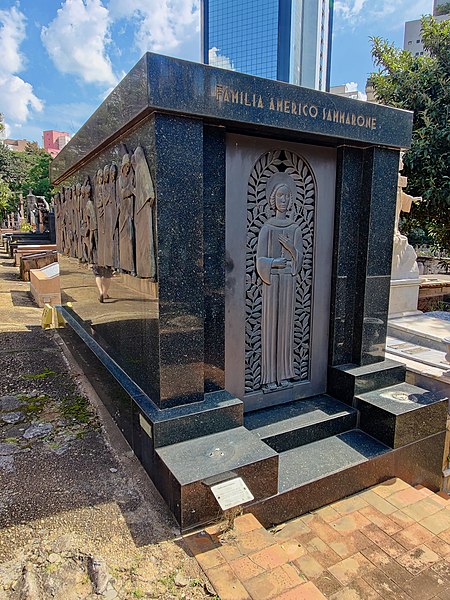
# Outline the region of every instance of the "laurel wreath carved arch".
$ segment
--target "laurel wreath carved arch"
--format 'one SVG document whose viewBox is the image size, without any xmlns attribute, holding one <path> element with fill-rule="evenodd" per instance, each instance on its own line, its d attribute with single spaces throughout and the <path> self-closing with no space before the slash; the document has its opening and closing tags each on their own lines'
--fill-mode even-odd
<svg viewBox="0 0 450 600">
<path fill-rule="evenodd" d="M 264 223 L 273 215 L 266 196 L 266 185 L 270 178 L 278 172 L 288 173 L 294 180 L 297 192 L 296 197 L 290 210 L 291 219 L 299 225 L 302 233 L 304 258 L 302 268 L 297 278 L 295 296 L 294 339 L 294 368 L 298 382 L 307 381 L 310 377 L 310 350 L 311 328 L 315 210 L 317 187 L 313 171 L 305 159 L 292 151 L 284 150 L 274 150 L 265 153 L 258 158 L 249 176 L 247 195 L 247 229 L 245 294 L 246 316 L 245 345 L 245 390 L 247 394 L 261 390 L 261 329 L 262 307 L 262 283 L 256 271 L 255 262 L 259 231 Z"/>
</svg>

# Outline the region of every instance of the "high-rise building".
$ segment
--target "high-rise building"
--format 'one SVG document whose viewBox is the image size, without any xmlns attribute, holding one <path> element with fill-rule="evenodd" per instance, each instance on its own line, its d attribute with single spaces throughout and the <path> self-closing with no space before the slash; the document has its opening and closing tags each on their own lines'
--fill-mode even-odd
<svg viewBox="0 0 450 600">
<path fill-rule="evenodd" d="M 54 157 L 58 154 L 61 149 L 67 144 L 70 139 L 70 135 L 66 132 L 62 132 L 54 130 L 48 130 L 43 132 L 43 145 L 46 150 Z"/>
<path fill-rule="evenodd" d="M 322 90 L 329 90 L 333 0 L 212 0 L 202 0 L 202 58 L 204 63 L 223 68 Z"/>
<path fill-rule="evenodd" d="M 421 56 L 428 53 L 424 50 L 421 32 L 421 20 L 415 20 L 413 21 L 405 22 L 404 45 L 404 49 L 410 52 L 415 56 Z M 445 10 L 450 6 L 448 0 L 434 0 L 433 7 L 433 15 L 436 20 L 440 22 L 450 18 L 449 10 Z"/>
<path fill-rule="evenodd" d="M 367 99 L 366 94 L 362 93 L 363 92 L 358 91 L 356 83 L 347 83 L 341 85 L 333 86 L 329 89 L 330 93 L 341 96 L 353 99 L 364 101 Z"/>
</svg>

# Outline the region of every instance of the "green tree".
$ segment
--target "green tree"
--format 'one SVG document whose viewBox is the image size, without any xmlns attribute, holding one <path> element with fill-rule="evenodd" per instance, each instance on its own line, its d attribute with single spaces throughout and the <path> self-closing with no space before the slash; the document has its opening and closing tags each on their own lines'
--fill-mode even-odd
<svg viewBox="0 0 450 600">
<path fill-rule="evenodd" d="M 25 198 L 31 188 L 34 194 L 44 196 L 49 201 L 51 197 L 51 186 L 49 178 L 49 165 L 52 159 L 49 153 L 43 149 L 39 148 L 36 143 L 29 143 L 24 152 L 14 152 L 0 142 L 0 176 L 14 194 L 13 199 L 13 208 L 16 208 L 18 201 L 18 196 L 21 191 Z"/>
<path fill-rule="evenodd" d="M 450 12 L 450 2 L 448 2 L 437 6 L 435 10 L 435 16 L 449 14 Z"/>
<path fill-rule="evenodd" d="M 422 202 L 414 204 L 409 215 L 402 219 L 403 231 L 407 233 L 415 228 L 422 228 L 439 248 L 450 249 L 450 21 L 437 22 L 433 17 L 422 17 L 422 41 L 428 56 L 415 56 L 404 50 L 400 50 L 386 40 L 376 37 L 372 38 L 372 55 L 379 72 L 371 74 L 369 80 L 373 85 L 377 100 L 385 104 L 414 111 L 413 130 L 411 149 L 405 154 L 403 172 L 408 178 L 408 193 L 415 196 L 422 196 Z"/>
<path fill-rule="evenodd" d="M 52 188 L 50 183 L 49 174 L 49 166 L 52 159 L 50 154 L 45 150 L 38 147 L 36 143 L 29 143 L 22 155 L 22 159 L 25 165 L 25 177 L 20 180 L 20 189 L 25 197 L 31 187 L 35 195 L 44 196 L 50 202 Z"/>
<path fill-rule="evenodd" d="M 13 199 L 14 199 L 14 195 L 9 186 L 7 182 L 0 176 L 0 214 L 4 219 L 8 213 L 14 208 L 14 204 Z"/>
</svg>

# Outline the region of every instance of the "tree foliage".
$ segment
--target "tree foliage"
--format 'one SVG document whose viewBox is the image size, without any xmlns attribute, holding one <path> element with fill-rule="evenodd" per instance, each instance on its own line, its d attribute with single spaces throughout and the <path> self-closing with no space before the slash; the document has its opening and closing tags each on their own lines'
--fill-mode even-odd
<svg viewBox="0 0 450 600">
<path fill-rule="evenodd" d="M 446 2 L 446 3 L 439 5 L 435 8 L 435 16 L 449 14 L 450 12 L 450 2 Z"/>
<path fill-rule="evenodd" d="M 7 146 L 0 142 L 0 181 L 7 186 L 9 192 L 7 205 L 0 204 L 0 207 L 9 211 L 16 210 L 19 202 L 19 194 L 21 191 L 24 197 L 28 194 L 30 187 L 35 195 L 45 196 L 49 202 L 51 195 L 51 186 L 49 178 L 49 165 L 52 159 L 49 153 L 43 149 L 39 148 L 36 143 L 29 143 L 26 147 L 24 152 L 17 152 L 10 150 Z M 4 193 L 6 195 L 6 190 L 3 185 Z"/>
<path fill-rule="evenodd" d="M 402 220 L 405 232 L 417 227 L 422 228 L 440 248 L 450 249 L 450 20 L 438 22 L 432 17 L 422 17 L 422 41 L 428 55 L 418 56 L 397 48 L 386 40 L 376 37 L 372 38 L 372 55 L 378 71 L 370 75 L 369 81 L 373 86 L 378 101 L 392 106 L 414 111 L 413 132 L 411 149 L 405 154 L 403 174 L 408 177 L 408 193 L 415 196 L 422 196 L 422 202 L 414 204 L 409 215 Z"/>
<path fill-rule="evenodd" d="M 12 210 L 13 206 L 13 194 L 7 182 L 0 176 L 0 214 L 4 215 Z"/>
</svg>

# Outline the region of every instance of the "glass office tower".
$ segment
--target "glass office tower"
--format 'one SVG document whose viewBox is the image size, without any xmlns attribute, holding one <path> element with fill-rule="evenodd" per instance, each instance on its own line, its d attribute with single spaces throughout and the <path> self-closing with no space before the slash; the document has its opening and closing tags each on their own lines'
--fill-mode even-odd
<svg viewBox="0 0 450 600">
<path fill-rule="evenodd" d="M 323 90 L 329 89 L 331 39 L 333 0 L 202 0 L 202 57 L 204 63 L 219 67 Z"/>
</svg>

